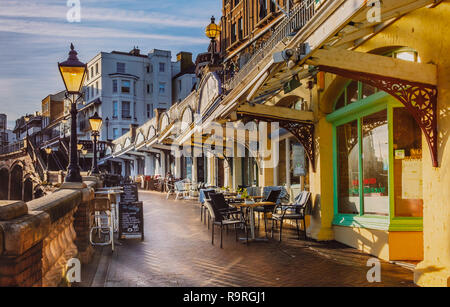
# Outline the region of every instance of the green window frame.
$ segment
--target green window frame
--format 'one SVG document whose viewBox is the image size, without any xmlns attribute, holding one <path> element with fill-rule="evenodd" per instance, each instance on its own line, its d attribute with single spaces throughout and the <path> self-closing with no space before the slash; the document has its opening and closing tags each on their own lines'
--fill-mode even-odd
<svg viewBox="0 0 450 307">
<path fill-rule="evenodd" d="M 352 103 L 340 108 L 327 116 L 326 120 L 332 124 L 333 167 L 333 208 L 334 212 L 333 225 L 393 231 L 422 231 L 423 227 L 423 217 L 395 217 L 394 184 L 394 176 L 393 172 L 394 168 L 393 153 L 393 114 L 394 108 L 400 108 L 404 107 L 400 102 L 386 92 L 378 91 L 374 94 L 362 99 L 362 83 L 358 81 L 358 100 Z M 383 110 L 387 110 L 388 130 L 388 180 L 389 212 L 389 216 L 375 215 L 365 215 L 363 202 L 364 196 L 363 190 L 362 147 L 362 140 L 361 119 L 366 116 Z M 358 140 L 359 152 L 358 156 L 359 174 L 359 191 L 360 207 L 359 214 L 353 214 L 339 213 L 338 208 L 338 175 L 337 127 L 355 120 L 357 120 L 358 126 Z M 335 101 L 335 106 L 341 95 L 347 95 L 347 87 L 353 81 L 349 81 Z"/>
</svg>

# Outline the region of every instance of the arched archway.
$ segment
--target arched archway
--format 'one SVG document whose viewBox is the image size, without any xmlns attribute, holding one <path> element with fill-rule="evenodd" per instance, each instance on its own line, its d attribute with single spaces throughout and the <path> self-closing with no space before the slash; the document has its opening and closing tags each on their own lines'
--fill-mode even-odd
<svg viewBox="0 0 450 307">
<path fill-rule="evenodd" d="M 26 202 L 31 201 L 33 198 L 33 183 L 30 177 L 24 180 L 23 195 L 23 200 Z"/>
<path fill-rule="evenodd" d="M 5 168 L 4 168 L 0 170 L 0 200 L 6 200 L 8 199 L 9 181 L 9 173 L 7 169 Z"/>
<path fill-rule="evenodd" d="M 22 191 L 23 181 L 22 183 L 23 177 L 23 170 L 21 166 L 17 164 L 12 168 L 12 170 L 10 176 L 10 200 L 22 200 Z"/>
</svg>

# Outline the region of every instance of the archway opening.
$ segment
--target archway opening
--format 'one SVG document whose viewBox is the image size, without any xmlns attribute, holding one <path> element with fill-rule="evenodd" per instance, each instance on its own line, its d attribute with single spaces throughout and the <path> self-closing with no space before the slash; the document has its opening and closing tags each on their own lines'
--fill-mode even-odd
<svg viewBox="0 0 450 307">
<path fill-rule="evenodd" d="M 22 188 L 23 184 L 22 182 L 23 174 L 23 170 L 21 166 L 19 165 L 15 165 L 12 170 L 11 172 L 10 179 L 10 200 L 22 200 Z"/>
<path fill-rule="evenodd" d="M 9 181 L 9 174 L 8 170 L 4 168 L 0 170 L 0 200 L 6 200 L 8 199 Z"/>
<path fill-rule="evenodd" d="M 23 200 L 26 202 L 31 201 L 33 198 L 33 184 L 31 178 L 27 178 L 24 182 L 23 196 Z"/>
</svg>

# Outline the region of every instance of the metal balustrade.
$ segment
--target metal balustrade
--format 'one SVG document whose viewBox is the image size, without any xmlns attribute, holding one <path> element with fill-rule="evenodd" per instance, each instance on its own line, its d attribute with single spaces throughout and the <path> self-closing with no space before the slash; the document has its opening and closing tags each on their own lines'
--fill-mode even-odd
<svg viewBox="0 0 450 307">
<path fill-rule="evenodd" d="M 3 146 L 0 149 L 0 154 L 2 155 L 17 152 L 25 148 L 24 144 L 24 140 L 22 140 L 17 142 Z"/>
<path fill-rule="evenodd" d="M 305 0 L 290 11 L 289 17 L 285 17 L 275 29 L 269 39 L 263 42 L 245 65 L 228 80 L 224 83 L 227 90 L 231 90 L 241 82 L 258 64 L 261 61 L 269 54 L 271 54 L 272 50 L 284 39 L 289 36 L 296 33 L 308 23 L 316 13 L 315 4 L 316 0 Z"/>
</svg>

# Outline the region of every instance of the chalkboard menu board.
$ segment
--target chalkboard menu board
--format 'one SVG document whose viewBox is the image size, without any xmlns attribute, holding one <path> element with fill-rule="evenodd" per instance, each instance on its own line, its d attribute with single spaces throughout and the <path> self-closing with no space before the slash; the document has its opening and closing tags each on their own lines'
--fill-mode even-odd
<svg viewBox="0 0 450 307">
<path fill-rule="evenodd" d="M 144 240 L 144 230 L 143 207 L 143 202 L 119 202 L 119 239 L 139 239 Z"/>
<path fill-rule="evenodd" d="M 138 200 L 138 188 L 137 183 L 125 183 L 123 186 L 123 193 L 121 193 L 121 202 L 126 203 L 130 203 L 137 202 Z"/>
<path fill-rule="evenodd" d="M 119 239 L 128 239 L 139 238 L 144 239 L 144 232 L 143 207 L 143 203 L 138 201 L 138 188 L 137 183 L 127 182 L 123 184 L 123 193 L 121 193 L 119 207 Z"/>
</svg>

